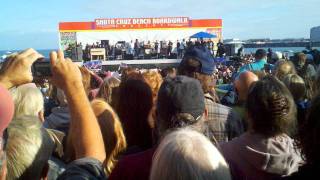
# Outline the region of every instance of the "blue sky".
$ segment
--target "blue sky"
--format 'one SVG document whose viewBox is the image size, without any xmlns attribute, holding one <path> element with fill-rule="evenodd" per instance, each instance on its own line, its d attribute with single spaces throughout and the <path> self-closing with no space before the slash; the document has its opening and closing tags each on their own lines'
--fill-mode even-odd
<svg viewBox="0 0 320 180">
<path fill-rule="evenodd" d="M 23 49 L 28 47 L 32 47 L 37 49 L 58 48 L 58 23 L 62 21 L 91 21 L 97 18 L 138 17 L 184 16 L 187 16 L 194 19 L 199 18 L 223 18 L 223 32 L 224 38 L 238 38 L 242 39 L 270 37 L 275 38 L 309 37 L 311 27 L 320 25 L 320 21 L 319 0 L 219 0 L 143 0 L 56 0 L 52 1 L 46 0 L 2 0 L 1 4 L 0 19 L 0 50 L 15 49 Z"/>
</svg>

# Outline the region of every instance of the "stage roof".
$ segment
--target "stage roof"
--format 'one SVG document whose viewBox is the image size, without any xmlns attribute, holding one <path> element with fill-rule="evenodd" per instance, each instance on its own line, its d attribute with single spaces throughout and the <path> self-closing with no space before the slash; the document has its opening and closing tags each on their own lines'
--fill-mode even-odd
<svg viewBox="0 0 320 180">
<path fill-rule="evenodd" d="M 104 18 L 96 19 L 90 22 L 59 22 L 59 32 L 66 32 L 89 31 L 100 31 L 121 30 L 128 30 L 151 29 L 149 30 L 156 29 L 166 29 L 189 28 L 222 28 L 222 19 L 191 19 L 187 17 L 157 17 L 153 18 Z"/>
</svg>

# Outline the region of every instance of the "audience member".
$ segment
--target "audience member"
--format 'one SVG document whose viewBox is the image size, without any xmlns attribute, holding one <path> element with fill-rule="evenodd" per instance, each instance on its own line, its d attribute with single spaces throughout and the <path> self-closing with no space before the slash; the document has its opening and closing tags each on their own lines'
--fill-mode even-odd
<svg viewBox="0 0 320 180">
<path fill-rule="evenodd" d="M 81 67 L 79 68 L 82 76 L 82 80 L 85 90 L 86 94 L 89 95 L 91 87 L 91 76 L 90 72 L 87 68 L 83 67 Z"/>
<path fill-rule="evenodd" d="M 289 175 L 294 172 L 297 171 L 301 161 L 300 155 L 294 145 L 294 140 L 288 136 L 294 133 L 296 114 L 296 107 L 293 99 L 289 91 L 282 82 L 273 77 L 265 77 L 265 78 L 255 83 L 249 91 L 247 103 L 247 107 L 249 118 L 249 127 L 248 131 L 239 137 L 227 143 L 221 143 L 221 151 L 229 164 L 234 178 L 237 179 L 271 179 Z"/>
<path fill-rule="evenodd" d="M 124 151 L 126 149 L 127 143 L 126 145 L 126 140 L 122 127 L 120 120 L 117 115 L 114 111 L 111 106 L 101 99 L 96 99 L 91 102 L 91 105 L 94 112 L 97 118 L 101 131 L 104 142 L 104 144 L 106 152 L 106 159 L 103 164 L 104 164 L 107 174 L 110 174 L 115 166 L 120 153 Z"/>
<path fill-rule="evenodd" d="M 142 73 L 143 76 L 146 82 L 150 87 L 152 91 L 154 103 L 155 101 L 156 103 L 157 95 L 163 80 L 161 76 L 157 71 L 151 70 L 147 70 L 147 71 Z"/>
<path fill-rule="evenodd" d="M 161 75 L 163 78 L 169 77 L 174 78 L 176 75 L 176 69 L 171 67 L 168 67 L 163 69 L 162 68 Z"/>
<path fill-rule="evenodd" d="M 78 136 L 73 140 L 75 148 L 77 160 L 71 163 L 63 174 L 58 179 L 73 178 L 82 179 L 85 177 L 105 178 L 105 174 L 102 170 L 102 166 L 101 162 L 105 159 L 105 153 L 102 136 L 99 130 L 99 126 L 88 101 L 81 79 L 81 75 L 79 70 L 75 64 L 74 65 L 70 59 L 65 60 L 61 51 L 57 55 L 55 52 L 51 53 L 51 61 L 53 82 L 59 87 L 64 89 L 68 101 L 71 106 L 70 111 L 72 119 L 77 121 L 77 123 L 71 123 L 71 128 Z M 0 77 L 0 84 L 7 89 L 27 83 L 32 82 L 31 66 L 33 62 L 42 56 L 31 48 L 9 58 L 1 68 Z M 36 175 L 31 175 L 30 179 L 36 178 L 42 172 L 38 165 L 37 172 L 32 172 Z M 2 177 L 6 176 L 6 163 L 2 161 Z M 31 174 L 28 171 L 36 167 L 31 166 L 23 176 L 28 176 Z M 17 121 L 17 123 L 24 123 L 28 120 L 23 120 L 21 121 Z M 24 133 L 21 139 L 19 137 L 18 141 L 21 141 L 26 134 Z M 12 140 L 17 135 L 14 132 L 14 137 L 8 137 Z M 19 146 L 21 143 L 14 143 L 14 146 Z M 11 152 L 15 151 L 19 147 L 15 147 Z M 6 122 L 1 122 L 4 128 Z M 34 152 L 37 157 L 39 152 Z M 19 154 L 24 155 L 25 151 L 20 153 Z M 44 148 L 49 148 L 49 146 L 44 146 Z M 45 152 L 50 154 L 50 150 Z M 34 123 L 40 123 L 38 120 Z M 23 143 L 29 143 L 27 141 Z M 46 158 L 44 155 L 42 158 Z M 31 160 L 35 160 L 33 157 Z M 5 149 L 7 152 L 7 147 Z"/>
<path fill-rule="evenodd" d="M 45 118 L 49 116 L 52 112 L 52 111 L 54 108 L 59 106 L 58 100 L 57 97 L 57 88 L 51 84 L 49 87 L 48 91 L 48 95 L 44 102 L 44 116 Z"/>
<path fill-rule="evenodd" d="M 125 82 L 129 77 L 132 78 L 140 78 L 140 74 L 137 70 L 137 69 L 131 67 L 127 67 L 127 68 L 122 69 L 121 74 L 121 82 Z"/>
<path fill-rule="evenodd" d="M 283 81 L 286 76 L 290 74 L 297 74 L 295 68 L 294 64 L 290 61 L 285 60 L 281 60 L 277 62 L 274 67 L 273 74 L 276 77 L 280 80 Z"/>
<path fill-rule="evenodd" d="M 200 83 L 194 79 L 183 76 L 178 76 L 175 78 L 167 78 L 162 84 L 158 94 L 158 99 L 156 113 L 157 111 L 156 128 L 159 139 L 167 133 L 177 128 L 189 127 L 202 133 L 209 137 L 213 137 L 208 132 L 208 128 L 206 125 L 205 121 L 207 117 L 204 102 L 204 95 Z M 120 160 L 116 167 L 110 176 L 109 180 L 118 179 L 131 179 L 148 180 L 150 175 L 150 170 L 152 162 L 152 158 L 156 149 L 156 146 L 146 151 L 140 153 L 127 156 Z"/>
<path fill-rule="evenodd" d="M 70 125 L 70 119 L 71 119 L 70 115 L 70 111 L 67 100 L 65 94 L 62 89 L 57 89 L 57 98 L 59 105 L 59 106 L 52 109 L 52 113 L 47 117 L 46 117 L 44 122 L 43 125 L 46 128 L 58 130 L 65 133 L 66 134 L 68 134 L 69 129 Z"/>
<path fill-rule="evenodd" d="M 55 85 L 63 90 L 66 96 L 66 97 L 70 111 L 71 119 L 70 125 L 71 137 L 72 146 L 75 151 L 76 160 L 68 164 L 65 171 L 58 178 L 59 180 L 68 179 L 106 179 L 102 164 L 106 158 L 106 151 L 105 151 L 103 138 L 100 130 L 98 122 L 90 105 L 82 80 L 81 74 L 79 68 L 69 59 L 64 59 L 63 53 L 59 50 L 58 55 L 55 51 L 50 54 L 52 74 L 52 80 Z"/>
<path fill-rule="evenodd" d="M 19 53 L 10 55 L 2 65 L 0 71 L 0 131 L 0 138 L 1 142 L 0 146 L 1 172 L 1 178 L 5 179 L 7 174 L 7 170 L 5 154 L 5 150 L 3 138 L 3 133 L 4 131 L 11 121 L 14 114 L 14 103 L 12 98 L 8 90 L 13 87 L 28 83 L 30 83 L 33 79 L 31 72 L 31 66 L 38 58 L 43 57 L 39 53 L 32 49 L 28 49 Z"/>
<path fill-rule="evenodd" d="M 24 85 L 16 88 L 17 89 L 12 90 L 11 94 L 13 98 L 15 106 L 15 111 L 14 118 L 17 118 L 21 116 L 37 116 L 42 123 L 44 120 L 43 110 L 44 106 L 44 101 L 43 96 L 40 90 L 34 86 L 28 86 Z"/>
<path fill-rule="evenodd" d="M 97 98 L 101 98 L 103 99 L 114 108 L 115 108 L 118 101 L 119 88 L 121 81 L 118 79 L 114 77 L 109 77 L 105 79 L 103 85 L 101 86 L 97 95 Z"/>
<path fill-rule="evenodd" d="M 306 86 L 304 81 L 299 75 L 295 74 L 288 74 L 283 81 L 290 91 L 293 97 L 297 107 L 297 115 L 298 125 L 301 125 L 305 120 L 307 112 L 310 106 L 310 102 L 307 98 L 306 100 L 306 90 L 307 92 Z"/>
<path fill-rule="evenodd" d="M 153 159 L 150 178 L 152 180 L 160 180 L 164 179 L 169 180 L 178 180 L 195 179 L 208 180 L 212 179 L 227 180 L 231 180 L 231 175 L 228 166 L 223 157 L 214 145 L 204 136 L 198 132 L 188 129 L 180 129 L 182 130 L 175 131 L 165 136 L 158 147 Z"/>
<path fill-rule="evenodd" d="M 204 94 L 201 87 L 199 81 L 193 79 L 186 76 L 178 76 L 175 78 L 167 78 L 163 83 L 160 89 L 158 95 L 157 110 L 157 115 L 156 124 L 157 134 L 161 137 L 168 131 L 172 130 L 174 128 L 180 128 L 184 127 L 189 126 L 205 135 L 215 143 L 217 143 L 213 135 L 210 131 L 209 126 L 207 122 L 208 114 L 205 104 Z"/>
<path fill-rule="evenodd" d="M 103 85 L 104 81 L 100 76 L 96 74 L 91 71 L 90 72 L 91 79 L 90 84 L 90 88 L 89 97 L 88 95 L 89 99 L 90 100 L 94 100 L 92 99 L 96 98 L 101 86 Z"/>
<path fill-rule="evenodd" d="M 39 53 L 32 49 L 27 49 L 17 54 L 17 53 L 10 55 L 3 64 L 0 70 L 0 94 L 1 98 L 0 105 L 0 136 L 2 136 L 2 132 L 7 126 L 11 120 L 14 114 L 14 105 L 13 100 L 11 96 L 7 90 L 13 87 L 25 84 L 30 83 L 33 79 L 31 72 L 31 66 L 38 58 L 43 57 Z"/>
<path fill-rule="evenodd" d="M 288 180 L 307 179 L 314 179 L 318 176 L 319 172 L 320 162 L 319 149 L 320 151 L 319 138 L 320 137 L 319 120 L 320 96 L 317 96 L 312 102 L 309 115 L 305 122 L 303 122 L 299 130 L 298 139 L 298 145 L 301 149 L 301 152 L 305 161 L 304 165 L 300 168 L 298 172 L 295 173 L 290 176 L 282 179 Z"/>
<path fill-rule="evenodd" d="M 249 71 L 245 71 L 245 72 L 240 73 L 239 77 L 236 79 L 234 84 L 236 89 L 238 93 L 238 100 L 241 102 L 246 102 L 247 100 L 248 95 L 250 86 L 255 82 L 259 80 L 257 75 Z"/>
<path fill-rule="evenodd" d="M 315 85 L 314 84 L 315 82 L 316 72 L 313 66 L 313 65 L 306 63 L 307 59 L 305 54 L 303 53 L 297 53 L 294 58 L 294 62 L 298 75 L 304 79 L 305 83 L 307 89 L 306 96 L 308 100 L 311 100 L 315 95 L 316 90 L 314 89 Z"/>
<path fill-rule="evenodd" d="M 238 116 L 231 108 L 222 105 L 215 102 L 215 98 L 210 95 L 214 87 L 213 80 L 211 76 L 214 70 L 214 60 L 209 50 L 201 46 L 192 46 L 187 50 L 179 66 L 178 71 L 179 75 L 185 75 L 197 79 L 201 84 L 203 90 L 205 94 L 205 103 L 208 110 L 208 123 L 213 136 L 219 142 L 227 142 L 233 138 L 238 136 L 243 133 L 243 125 L 240 118 Z"/>
<path fill-rule="evenodd" d="M 11 121 L 14 115 L 14 103 L 10 93 L 7 89 L 2 86 L 1 81 L 0 82 L 0 120 L 0 135 L 2 138 L 2 134 L 3 132 Z"/>
<path fill-rule="evenodd" d="M 116 110 L 122 123 L 126 138 L 128 147 L 125 153 L 127 155 L 137 153 L 151 148 L 152 144 L 152 131 L 148 121 L 149 116 L 151 112 L 152 106 L 152 93 L 151 89 L 148 84 L 141 79 L 129 79 L 121 82 L 119 89 L 119 101 L 117 105 Z"/>
<path fill-rule="evenodd" d="M 7 168 L 8 173 L 6 178 L 9 180 L 14 179 L 46 179 L 49 168 L 48 161 L 54 149 L 54 143 L 51 139 L 47 131 L 43 127 L 42 129 L 42 124 L 39 120 L 37 116 L 17 116 L 10 124 L 7 130 L 7 142 L 6 146 Z"/>
<path fill-rule="evenodd" d="M 313 82 L 313 87 L 312 87 L 314 90 L 313 96 L 315 97 L 319 95 L 320 93 L 320 67 L 319 65 L 316 76 L 315 77 L 314 84 Z M 320 54 L 319 57 L 320 59 Z"/>
<path fill-rule="evenodd" d="M 267 65 L 267 52 L 263 49 L 258 49 L 255 54 L 255 62 L 248 64 L 242 67 L 241 67 L 239 71 L 241 72 L 246 71 L 253 71 L 251 72 L 258 71 L 263 71 L 265 66 L 266 63 Z"/>
<path fill-rule="evenodd" d="M 308 63 L 307 62 L 307 56 L 303 53 L 299 53 L 295 55 L 294 63 L 296 67 L 296 69 L 299 75 L 304 78 L 307 77 L 311 78 L 315 76 L 316 74 L 316 72 L 314 66 Z"/>
<path fill-rule="evenodd" d="M 155 114 L 157 99 L 158 92 L 163 81 L 163 80 L 160 74 L 156 71 L 148 70 L 142 74 L 146 82 L 150 87 L 152 91 L 153 101 L 153 106 L 150 115 L 149 120 L 149 124 L 151 128 L 154 128 L 155 126 L 156 112 Z"/>
<path fill-rule="evenodd" d="M 237 97 L 237 101 L 235 105 L 233 108 L 237 113 L 242 120 L 244 127 L 245 130 L 247 130 L 248 126 L 248 119 L 246 111 L 246 107 L 245 107 L 247 100 L 248 95 L 251 85 L 258 81 L 258 76 L 253 73 L 249 71 L 245 71 L 241 73 L 240 74 L 236 80 L 235 79 L 234 85 L 238 96 Z"/>
</svg>

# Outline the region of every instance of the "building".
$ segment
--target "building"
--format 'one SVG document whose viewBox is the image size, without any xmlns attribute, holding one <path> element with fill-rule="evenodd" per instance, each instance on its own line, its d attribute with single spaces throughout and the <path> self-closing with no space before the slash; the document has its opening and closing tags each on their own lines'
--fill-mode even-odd
<svg viewBox="0 0 320 180">
<path fill-rule="evenodd" d="M 311 29 L 310 36 L 310 41 L 313 47 L 314 46 L 320 47 L 320 26 L 316 27 L 314 27 Z"/>
</svg>

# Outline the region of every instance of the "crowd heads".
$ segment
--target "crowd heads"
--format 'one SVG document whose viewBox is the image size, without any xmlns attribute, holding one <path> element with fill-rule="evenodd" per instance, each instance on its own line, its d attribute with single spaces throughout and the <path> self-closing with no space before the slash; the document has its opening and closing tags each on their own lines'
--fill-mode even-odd
<svg viewBox="0 0 320 180">
<path fill-rule="evenodd" d="M 0 149 L 1 179 L 104 179 L 175 180 L 196 179 L 200 180 L 215 179 L 227 180 L 234 179 L 244 180 L 301 179 L 311 179 L 317 177 L 320 163 L 319 148 L 319 116 L 320 100 L 318 91 L 320 72 L 315 51 L 299 53 L 289 59 L 282 59 L 280 55 L 274 58 L 263 49 L 258 49 L 255 54 L 231 62 L 219 62 L 215 59 L 211 50 L 202 43 L 184 45 L 184 41 L 179 44 L 179 55 L 182 59 L 176 70 L 172 67 L 148 70 L 129 67 L 123 67 L 116 72 L 106 72 L 94 73 L 84 67 L 80 67 L 64 56 L 62 51 L 50 53 L 51 77 L 33 77 L 31 70 L 32 65 L 41 55 L 33 49 L 28 49 L 7 58 L 0 70 Z M 138 56 L 139 43 L 137 39 L 132 45 L 133 52 Z M 223 44 L 219 42 L 219 54 L 223 56 Z"/>
</svg>

